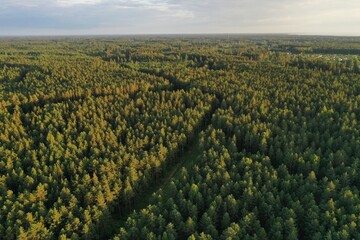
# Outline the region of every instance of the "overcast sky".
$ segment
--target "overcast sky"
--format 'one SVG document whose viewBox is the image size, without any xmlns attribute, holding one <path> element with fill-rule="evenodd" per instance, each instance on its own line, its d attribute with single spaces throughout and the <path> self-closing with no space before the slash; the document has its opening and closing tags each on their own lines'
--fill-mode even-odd
<svg viewBox="0 0 360 240">
<path fill-rule="evenodd" d="M 285 33 L 308 34 L 360 35 L 360 0 L 0 0 L 0 35 L 64 35 L 73 34 L 77 35 L 86 34 L 154 34 L 177 33 Z"/>
</svg>

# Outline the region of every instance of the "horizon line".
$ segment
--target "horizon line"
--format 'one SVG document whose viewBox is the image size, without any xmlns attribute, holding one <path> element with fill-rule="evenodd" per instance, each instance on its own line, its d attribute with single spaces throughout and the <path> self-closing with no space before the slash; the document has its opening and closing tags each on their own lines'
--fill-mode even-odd
<svg viewBox="0 0 360 240">
<path fill-rule="evenodd" d="M 117 37 L 146 36 L 227 36 L 225 35 L 232 36 L 241 36 L 239 35 L 248 36 L 269 36 L 273 35 L 274 36 L 278 35 L 283 36 L 307 36 L 312 37 L 310 36 L 317 37 L 360 37 L 360 34 L 356 35 L 357 34 L 346 34 L 324 33 L 274 33 L 265 32 L 261 33 L 126 33 L 122 34 L 117 33 L 113 34 L 114 33 L 86 34 L 80 34 L 82 33 L 76 34 L 33 34 L 5 35 L 7 34 L 1 35 L 0 33 L 0 38 L 21 38 L 32 37 L 36 38 L 45 37 Z"/>
</svg>

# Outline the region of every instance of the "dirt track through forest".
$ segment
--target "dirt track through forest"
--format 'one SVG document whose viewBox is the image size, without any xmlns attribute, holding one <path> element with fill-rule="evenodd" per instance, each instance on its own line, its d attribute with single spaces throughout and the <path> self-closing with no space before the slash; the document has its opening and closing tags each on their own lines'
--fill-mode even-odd
<svg viewBox="0 0 360 240">
<path fill-rule="evenodd" d="M 155 180 L 145 189 L 134 198 L 133 205 L 129 209 L 125 210 L 120 213 L 112 213 L 112 228 L 111 235 L 109 234 L 111 238 L 117 234 L 120 230 L 120 228 L 125 226 L 126 221 L 133 212 L 137 212 L 145 208 L 150 204 L 153 194 L 155 194 L 162 189 L 165 197 L 168 197 L 166 193 L 167 189 L 171 182 L 171 179 L 175 178 L 179 175 L 182 168 L 185 167 L 188 171 L 195 164 L 196 160 L 202 153 L 200 145 L 200 132 L 204 130 L 211 124 L 211 120 L 212 116 L 215 112 L 219 106 L 220 101 L 218 96 L 216 98 L 215 104 L 213 104 L 211 108 L 202 121 L 199 128 L 195 133 L 195 136 L 188 140 L 187 146 L 185 146 L 185 150 L 176 158 L 173 165 L 171 166 L 168 165 L 166 169 L 164 169 L 163 174 L 159 179 Z M 174 83 L 176 87 L 172 90 L 182 89 L 188 91 L 187 87 L 179 86 L 175 80 L 166 77 L 173 85 Z M 156 75 L 151 73 L 147 73 L 151 75 Z"/>
</svg>

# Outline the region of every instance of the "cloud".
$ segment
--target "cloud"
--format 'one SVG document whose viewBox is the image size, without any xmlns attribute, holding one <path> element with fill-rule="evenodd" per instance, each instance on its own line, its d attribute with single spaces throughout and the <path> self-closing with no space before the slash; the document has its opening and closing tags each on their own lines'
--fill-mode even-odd
<svg viewBox="0 0 360 240">
<path fill-rule="evenodd" d="M 158 11 L 164 13 L 168 13 L 168 16 L 177 17 L 191 17 L 193 16 L 192 12 L 186 9 L 186 7 L 180 5 L 175 2 L 173 3 L 167 1 L 157 0 L 110 0 L 106 0 L 102 3 L 118 8 L 119 9 L 132 9 L 153 10 Z"/>
<path fill-rule="evenodd" d="M 22 33 L 41 32 L 45 33 L 56 31 L 60 34 L 81 32 L 86 33 L 104 33 L 115 34 L 138 33 L 202 33 L 249 32 L 256 33 L 260 32 L 319 33 L 360 34 L 360 1 L 356 0 L 251 0 L 203 0 L 199 1 L 189 0 L 0 0 L 0 35 L 5 35 L 14 32 Z"/>
<path fill-rule="evenodd" d="M 102 0 L 2 0 L 2 8 L 17 7 L 22 7 L 26 8 L 33 7 L 43 7 L 68 6 L 79 5 L 86 4 L 84 5 L 91 4 L 98 4 L 102 2 Z"/>
<path fill-rule="evenodd" d="M 46 5 L 46 1 L 38 0 L 31 0 L 27 1 L 21 0 L 3 0 L 0 6 L 0 9 L 6 9 L 18 7 L 34 7 L 38 6 L 42 3 L 45 3 Z"/>
<path fill-rule="evenodd" d="M 55 4 L 59 6 L 68 7 L 70 7 L 76 5 L 93 5 L 100 4 L 104 1 L 100 0 L 56 0 Z"/>
</svg>

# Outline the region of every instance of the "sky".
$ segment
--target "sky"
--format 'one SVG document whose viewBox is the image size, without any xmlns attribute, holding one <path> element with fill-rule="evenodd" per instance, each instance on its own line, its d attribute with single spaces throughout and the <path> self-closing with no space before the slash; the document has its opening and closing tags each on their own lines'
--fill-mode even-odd
<svg viewBox="0 0 360 240">
<path fill-rule="evenodd" d="M 173 34 L 180 33 L 184 34 L 221 33 L 276 33 L 330 35 L 360 35 L 360 0 L 226 0 L 0 0 L 0 35 L 4 36 L 25 35 L 92 35 L 115 34 L 125 35 L 130 34 Z"/>
</svg>

